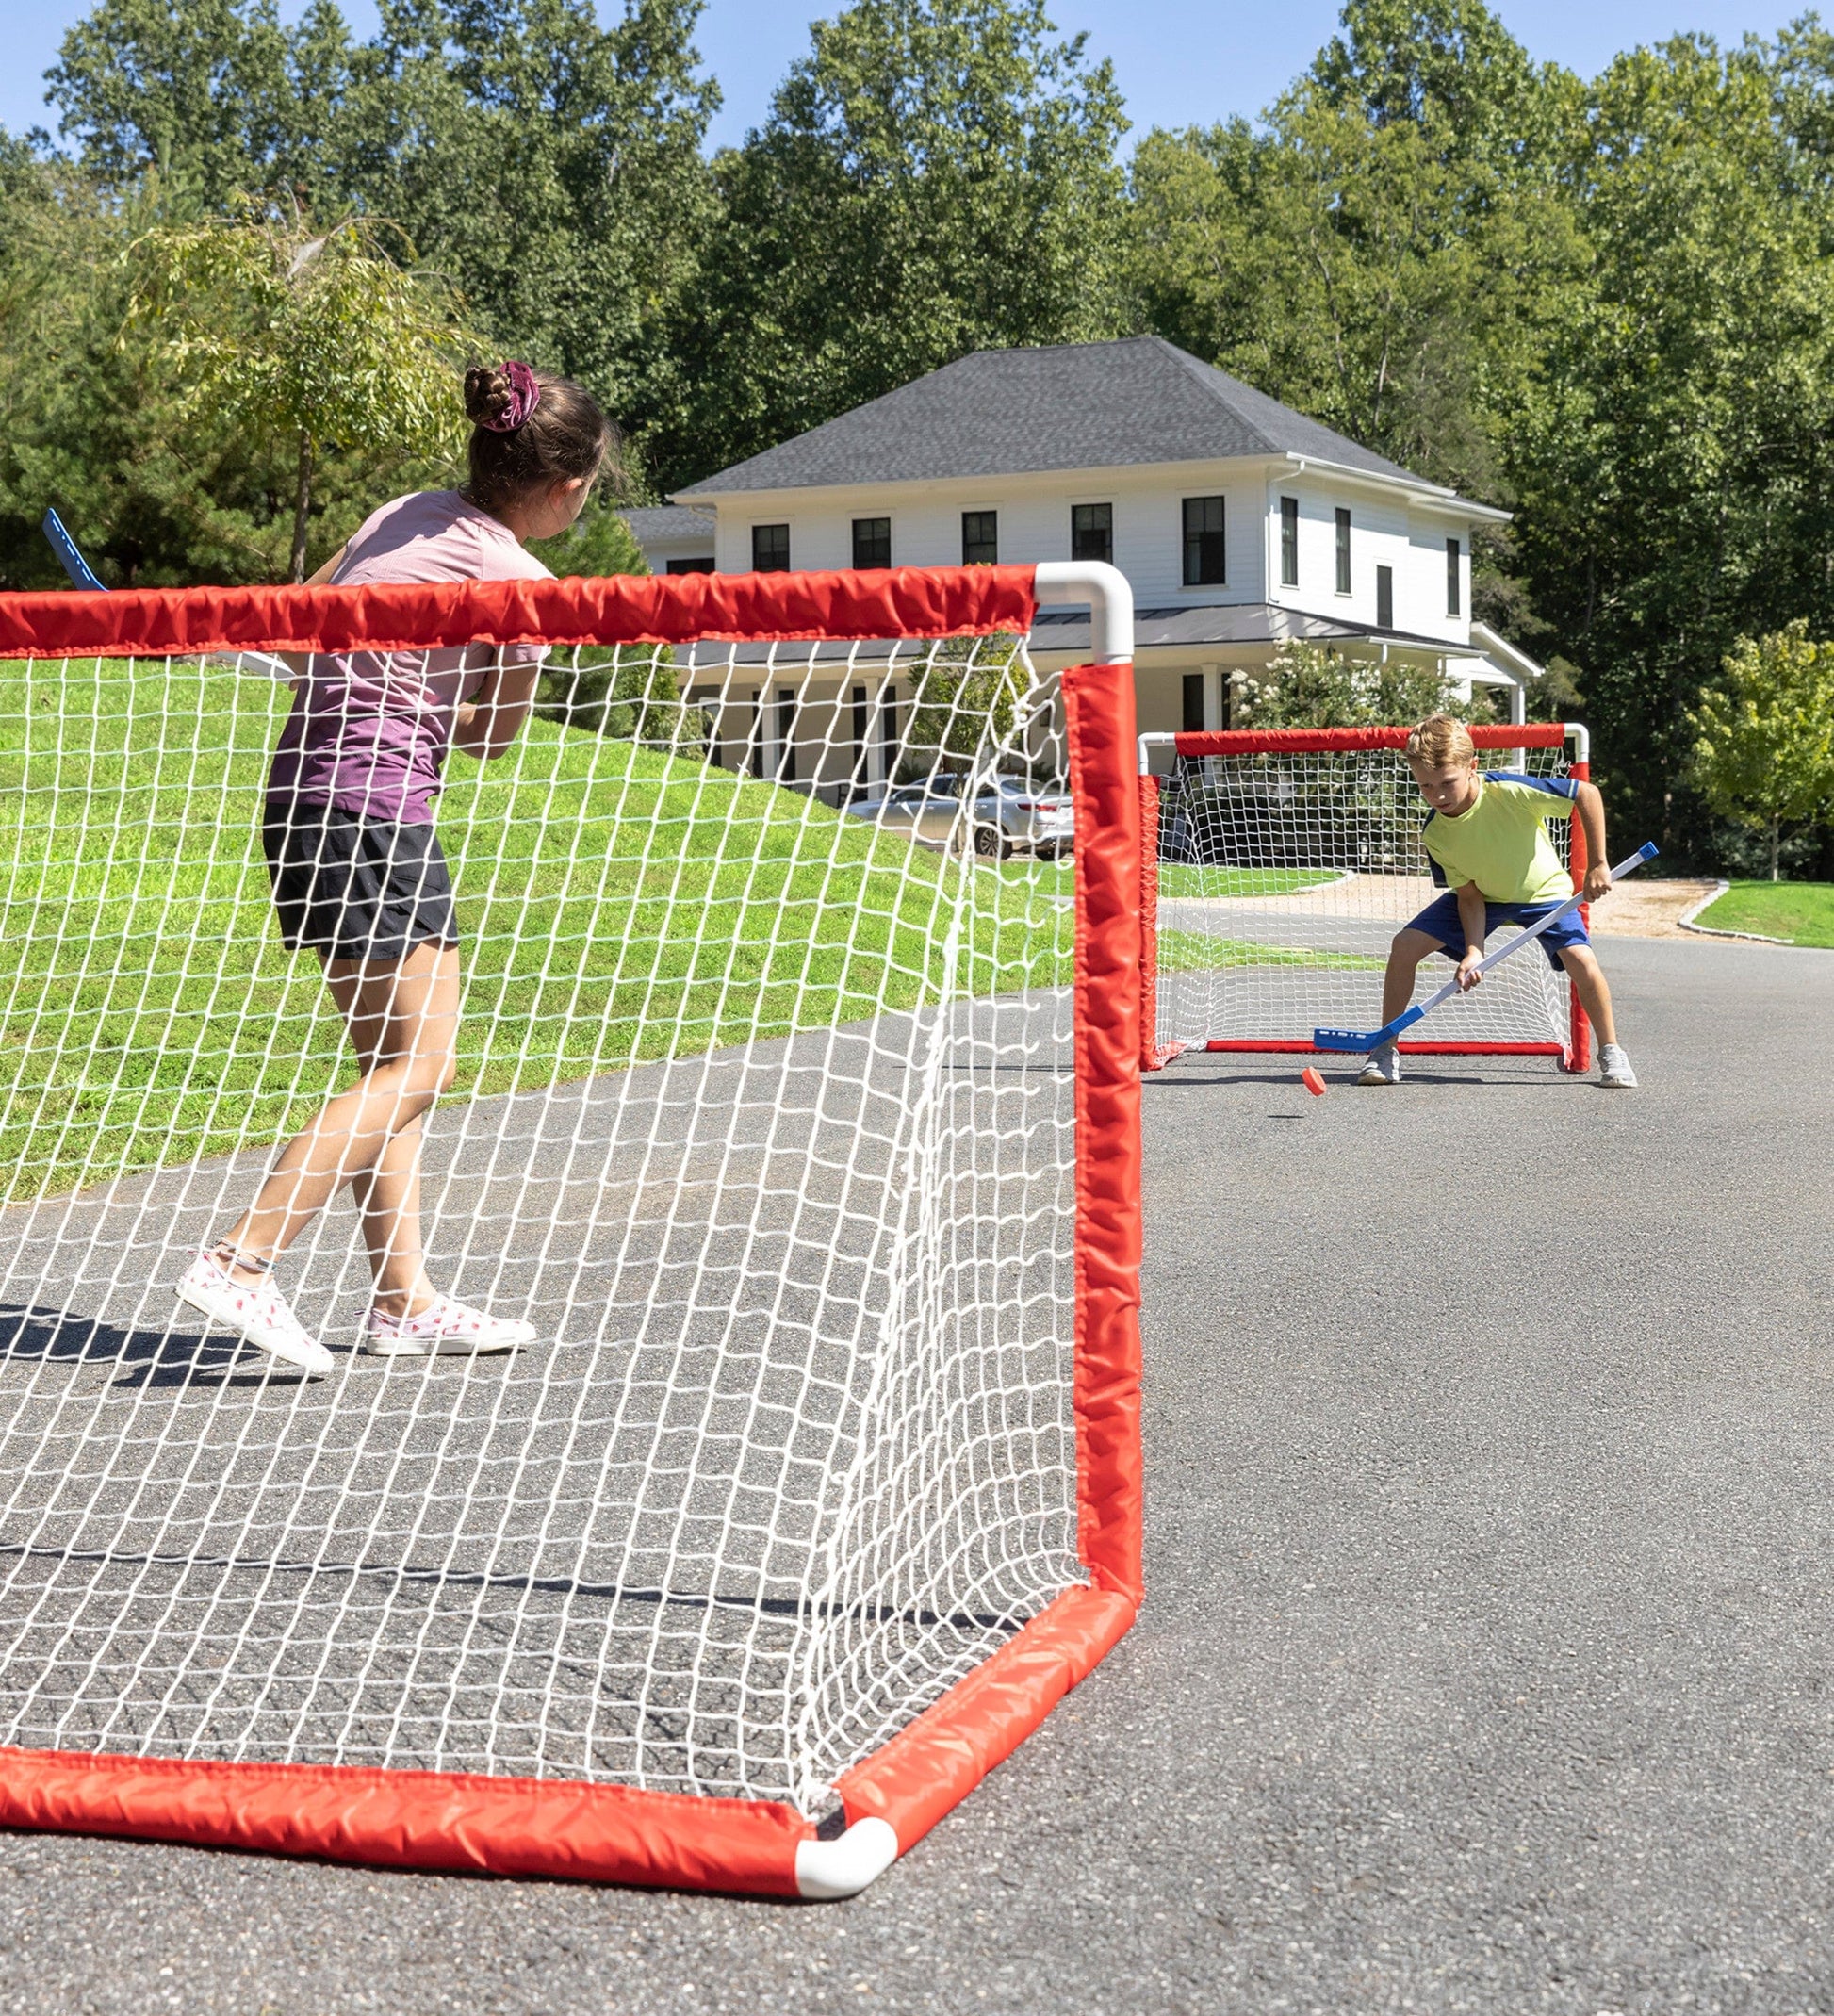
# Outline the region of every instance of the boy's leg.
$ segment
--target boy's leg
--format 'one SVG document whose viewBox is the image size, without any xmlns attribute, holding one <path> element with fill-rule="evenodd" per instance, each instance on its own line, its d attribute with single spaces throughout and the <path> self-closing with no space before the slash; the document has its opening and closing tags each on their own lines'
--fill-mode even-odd
<svg viewBox="0 0 1834 2016">
<path fill-rule="evenodd" d="M 1410 926 L 1399 932 L 1393 940 L 1384 983 L 1381 1021 L 1384 1027 L 1406 1010 L 1412 1000 L 1417 968 L 1427 957 L 1447 950 L 1439 940 Z"/>
<path fill-rule="evenodd" d="M 1382 1020 L 1384 1026 L 1403 1013 L 1411 1002 L 1417 968 L 1424 959 L 1446 948 L 1432 933 L 1409 926 L 1398 933 L 1392 942 L 1384 983 Z M 1365 1086 L 1388 1086 L 1400 1082 L 1400 1066 L 1395 1044 L 1389 1041 L 1370 1053 L 1356 1082 Z"/>
<path fill-rule="evenodd" d="M 1597 959 L 1590 946 L 1575 945 L 1561 948 L 1559 957 L 1571 979 L 1584 1011 L 1596 1029 L 1601 1045 L 1615 1045 L 1616 1040 L 1611 995 L 1608 983 Z"/>
</svg>

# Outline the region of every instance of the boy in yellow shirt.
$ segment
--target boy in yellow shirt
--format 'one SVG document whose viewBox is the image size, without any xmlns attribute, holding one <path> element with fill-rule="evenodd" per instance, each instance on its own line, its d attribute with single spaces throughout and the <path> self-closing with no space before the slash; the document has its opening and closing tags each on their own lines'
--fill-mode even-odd
<svg viewBox="0 0 1834 2016">
<path fill-rule="evenodd" d="M 1461 991 L 1480 985 L 1478 967 L 1488 933 L 1503 924 L 1530 926 L 1574 892 L 1545 827 L 1548 817 L 1578 815 L 1586 838 L 1588 862 L 1583 893 L 1588 904 L 1601 899 L 1611 888 L 1602 798 L 1591 782 L 1480 770 L 1475 749 L 1464 724 L 1439 713 L 1418 724 L 1406 744 L 1406 761 L 1431 810 L 1421 834 L 1434 877 L 1447 891 L 1395 936 L 1384 978 L 1382 1021 L 1384 1025 L 1404 1012 L 1412 999 L 1417 966 L 1436 952 L 1457 960 Z M 1616 1039 L 1610 990 L 1589 941 L 1585 921 L 1577 910 L 1543 933 L 1540 942 L 1551 965 L 1565 970 L 1599 1038 L 1600 1085 L 1616 1089 L 1634 1088 L 1637 1078 Z M 1371 1053 L 1357 1084 L 1369 1087 L 1398 1084 L 1401 1076 L 1397 1047 L 1392 1041 Z"/>
</svg>

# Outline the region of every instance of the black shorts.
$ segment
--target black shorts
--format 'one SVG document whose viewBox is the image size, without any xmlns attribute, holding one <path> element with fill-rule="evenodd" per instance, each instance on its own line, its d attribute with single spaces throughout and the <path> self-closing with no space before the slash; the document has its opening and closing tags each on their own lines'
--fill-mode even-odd
<svg viewBox="0 0 1834 2016">
<path fill-rule="evenodd" d="M 289 952 L 309 948 L 335 959 L 365 961 L 400 959 L 417 943 L 431 941 L 452 947 L 459 943 L 450 877 L 434 828 L 367 820 L 320 804 L 296 803 L 285 809 L 270 803 L 261 833 L 284 945 Z"/>
</svg>

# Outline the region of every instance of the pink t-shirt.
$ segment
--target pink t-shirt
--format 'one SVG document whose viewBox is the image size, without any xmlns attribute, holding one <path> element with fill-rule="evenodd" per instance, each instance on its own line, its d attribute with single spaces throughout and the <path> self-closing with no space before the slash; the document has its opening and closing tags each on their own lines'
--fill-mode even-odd
<svg viewBox="0 0 1834 2016">
<path fill-rule="evenodd" d="M 269 784 L 270 800 L 316 803 L 373 820 L 414 825 L 430 824 L 459 704 L 473 696 L 492 663 L 527 664 L 546 657 L 544 646 L 483 646 L 418 651 L 316 654 L 276 748 Z M 450 490 L 407 495 L 379 508 L 352 538 L 332 584 L 418 583 L 460 580 L 549 579 L 552 573 L 498 520 Z"/>
</svg>

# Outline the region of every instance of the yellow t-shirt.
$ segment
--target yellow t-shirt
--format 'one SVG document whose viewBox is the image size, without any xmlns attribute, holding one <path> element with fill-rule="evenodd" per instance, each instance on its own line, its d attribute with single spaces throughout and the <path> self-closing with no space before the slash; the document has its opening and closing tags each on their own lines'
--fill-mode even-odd
<svg viewBox="0 0 1834 2016">
<path fill-rule="evenodd" d="M 1429 811 L 1421 836 L 1432 863 L 1434 882 L 1454 890 L 1474 882 L 1488 903 L 1530 905 L 1560 901 L 1574 893 L 1571 878 L 1562 864 L 1545 823 L 1549 817 L 1571 817 L 1579 785 L 1571 779 L 1534 778 L 1513 772 L 1480 772 L 1476 802 L 1460 817 Z"/>
</svg>

